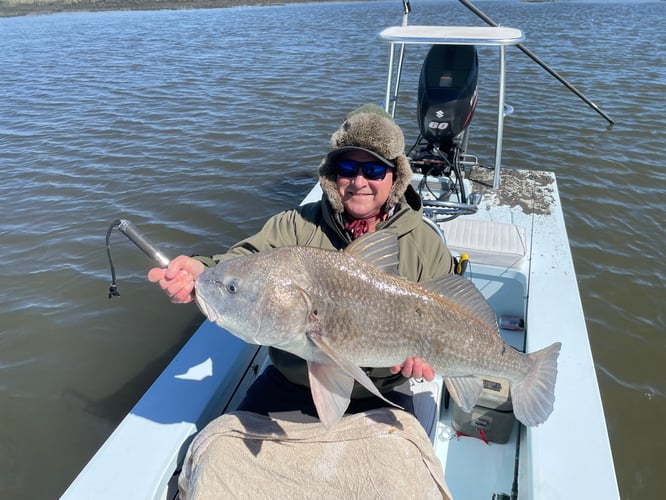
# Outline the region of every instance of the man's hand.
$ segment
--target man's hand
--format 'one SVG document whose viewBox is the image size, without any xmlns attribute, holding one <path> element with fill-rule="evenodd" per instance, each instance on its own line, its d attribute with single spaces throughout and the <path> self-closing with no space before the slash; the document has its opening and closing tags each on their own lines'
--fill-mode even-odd
<svg viewBox="0 0 666 500">
<path fill-rule="evenodd" d="M 194 287 L 196 278 L 206 269 L 203 263 L 193 258 L 182 255 L 170 261 L 167 268 L 154 268 L 149 271 L 148 276 L 148 280 L 158 284 L 165 292 L 173 303 L 190 303 L 194 298 Z"/>
<path fill-rule="evenodd" d="M 435 377 L 435 372 L 433 368 L 418 357 L 411 357 L 406 359 L 406 360 L 402 366 L 397 365 L 390 368 L 391 373 L 394 374 L 401 372 L 403 376 L 407 378 L 412 377 L 418 379 L 422 378 L 428 381 L 432 381 Z"/>
</svg>

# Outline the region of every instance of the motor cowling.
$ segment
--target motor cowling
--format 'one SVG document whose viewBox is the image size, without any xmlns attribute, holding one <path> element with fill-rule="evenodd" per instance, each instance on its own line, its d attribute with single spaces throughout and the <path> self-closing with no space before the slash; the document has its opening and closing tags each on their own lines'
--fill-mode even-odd
<svg viewBox="0 0 666 500">
<path fill-rule="evenodd" d="M 476 106 L 478 86 L 478 55 L 476 47 L 472 45 L 433 45 L 425 58 L 419 79 L 417 117 L 421 135 L 427 141 L 445 151 L 449 150 L 454 142 L 468 126 L 471 120 Z"/>
</svg>

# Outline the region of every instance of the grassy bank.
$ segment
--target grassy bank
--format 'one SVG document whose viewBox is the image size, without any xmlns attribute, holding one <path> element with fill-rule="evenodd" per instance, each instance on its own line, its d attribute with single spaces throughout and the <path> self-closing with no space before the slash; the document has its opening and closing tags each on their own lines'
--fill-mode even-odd
<svg viewBox="0 0 666 500">
<path fill-rule="evenodd" d="M 147 10 L 170 9 L 217 8 L 256 5 L 267 5 L 302 2 L 312 1 L 314 0 L 0 0 L 0 17 L 6 17 L 81 11 L 89 11 Z"/>
</svg>

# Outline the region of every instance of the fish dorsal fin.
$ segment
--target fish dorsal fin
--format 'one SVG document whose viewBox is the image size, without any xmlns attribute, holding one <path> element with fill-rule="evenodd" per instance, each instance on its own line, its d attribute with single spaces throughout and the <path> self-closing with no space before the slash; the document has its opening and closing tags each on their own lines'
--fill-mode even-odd
<svg viewBox="0 0 666 500">
<path fill-rule="evenodd" d="M 388 274 L 394 275 L 398 276 L 398 257 L 399 255 L 397 235 L 389 231 L 379 231 L 371 233 L 367 233 L 354 241 L 344 249 L 344 252 L 371 265 L 381 271 Z"/>
<path fill-rule="evenodd" d="M 423 288 L 440 296 L 466 310 L 473 312 L 473 315 L 483 322 L 490 328 L 494 330 L 498 329 L 496 314 L 485 298 L 472 282 L 468 279 L 458 275 L 450 274 L 434 280 L 418 284 Z"/>
</svg>

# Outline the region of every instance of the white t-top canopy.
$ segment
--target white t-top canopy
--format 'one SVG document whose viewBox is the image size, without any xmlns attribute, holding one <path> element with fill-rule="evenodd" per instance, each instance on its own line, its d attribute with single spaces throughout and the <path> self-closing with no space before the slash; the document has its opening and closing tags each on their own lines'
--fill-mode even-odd
<svg viewBox="0 0 666 500">
<path fill-rule="evenodd" d="M 395 43 L 428 44 L 482 45 L 495 46 L 514 45 L 524 41 L 524 33 L 519 29 L 504 27 L 431 26 L 410 25 L 408 26 L 395 26 L 384 29 L 379 35 L 381 39 Z"/>
</svg>

